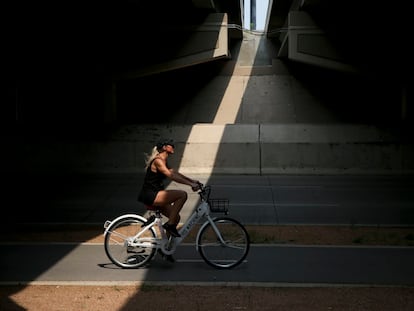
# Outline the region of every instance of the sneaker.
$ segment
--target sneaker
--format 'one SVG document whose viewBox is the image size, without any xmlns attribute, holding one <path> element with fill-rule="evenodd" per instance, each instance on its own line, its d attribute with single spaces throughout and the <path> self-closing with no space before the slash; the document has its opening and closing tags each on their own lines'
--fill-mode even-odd
<svg viewBox="0 0 414 311">
<path fill-rule="evenodd" d="M 175 261 L 174 257 L 171 255 L 167 255 L 162 252 L 161 249 L 158 249 L 158 253 L 160 254 L 163 259 L 169 262 L 174 263 Z"/>
<path fill-rule="evenodd" d="M 178 232 L 175 225 L 170 224 L 166 223 L 163 226 L 165 230 L 169 233 L 174 237 L 181 237 L 181 236 Z"/>
</svg>

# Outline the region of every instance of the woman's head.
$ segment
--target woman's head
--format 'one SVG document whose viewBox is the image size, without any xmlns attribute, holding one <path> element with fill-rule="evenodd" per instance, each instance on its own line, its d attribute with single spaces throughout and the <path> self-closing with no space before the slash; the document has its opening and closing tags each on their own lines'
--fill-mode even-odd
<svg viewBox="0 0 414 311">
<path fill-rule="evenodd" d="M 162 151 L 167 151 L 167 154 L 174 153 L 174 141 L 171 139 L 167 139 L 163 140 L 160 140 L 153 148 L 151 152 L 151 154 L 146 154 L 145 167 L 145 169 L 147 169 L 151 163 L 153 159 L 159 155 L 159 153 L 164 152 Z M 169 147 L 166 146 L 171 146 Z"/>
<path fill-rule="evenodd" d="M 160 140 L 156 145 L 156 147 L 158 151 L 158 152 L 162 152 L 163 151 L 165 146 L 170 146 L 174 148 L 175 147 L 174 142 L 172 139 L 163 139 L 165 140 Z"/>
</svg>

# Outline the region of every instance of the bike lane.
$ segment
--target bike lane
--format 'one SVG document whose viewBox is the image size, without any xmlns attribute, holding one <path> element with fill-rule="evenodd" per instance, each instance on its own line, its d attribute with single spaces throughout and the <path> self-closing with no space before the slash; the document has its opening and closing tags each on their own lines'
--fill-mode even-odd
<svg viewBox="0 0 414 311">
<path fill-rule="evenodd" d="M 252 245 L 246 261 L 236 268 L 228 270 L 215 269 L 204 262 L 196 251 L 195 246 L 186 244 L 177 248 L 175 263 L 164 262 L 157 254 L 148 267 L 135 269 L 122 269 L 113 265 L 106 256 L 102 244 L 84 244 L 33 243 L 29 244 L 2 244 L 4 256 L 0 256 L 0 264 L 2 268 L 0 279 L 1 284 L 127 284 L 194 284 L 205 285 L 232 284 L 242 286 L 251 286 L 256 284 L 262 286 L 358 286 L 362 285 L 377 286 L 414 286 L 414 247 L 376 247 L 312 246 L 262 245 Z"/>
</svg>

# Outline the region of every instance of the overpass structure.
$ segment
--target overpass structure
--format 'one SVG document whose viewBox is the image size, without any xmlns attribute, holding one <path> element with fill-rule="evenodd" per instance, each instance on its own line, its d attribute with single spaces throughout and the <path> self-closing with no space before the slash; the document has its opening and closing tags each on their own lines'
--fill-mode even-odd
<svg viewBox="0 0 414 311">
<path fill-rule="evenodd" d="M 161 2 L 133 0 L 109 1 L 96 5 L 70 2 L 47 7 L 53 14 L 36 4 L 20 7 L 9 3 L 9 16 L 15 20 L 17 27 L 9 32 L 9 61 L 6 69 L 9 91 L 6 99 L 12 109 L 6 110 L 7 120 L 13 123 L 5 132 L 4 171 L 130 172 L 142 169 L 144 155 L 159 138 L 169 136 L 177 141 L 176 163 L 182 171 L 204 173 L 270 174 L 277 173 L 361 173 L 366 174 L 411 173 L 414 167 L 412 137 L 412 98 L 410 48 L 407 44 L 409 17 L 405 5 L 365 4 L 360 1 L 300 0 L 270 0 L 265 30 L 261 32 L 245 30 L 243 17 L 244 0 L 183 0 Z"/>
</svg>

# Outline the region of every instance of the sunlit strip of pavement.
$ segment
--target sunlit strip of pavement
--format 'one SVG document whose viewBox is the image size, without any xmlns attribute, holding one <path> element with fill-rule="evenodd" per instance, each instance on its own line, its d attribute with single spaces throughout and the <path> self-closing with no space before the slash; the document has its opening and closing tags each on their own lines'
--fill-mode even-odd
<svg viewBox="0 0 414 311">
<path fill-rule="evenodd" d="M 250 287 L 273 288 L 369 288 L 413 288 L 414 286 L 402 285 L 390 285 L 368 284 L 354 284 L 332 283 L 297 283 L 275 282 L 207 282 L 181 281 L 29 281 L 27 282 L 0 282 L 0 286 L 109 286 L 107 287 L 116 286 L 131 286 L 135 287 L 148 286 L 189 286 L 212 287 Z"/>
</svg>

